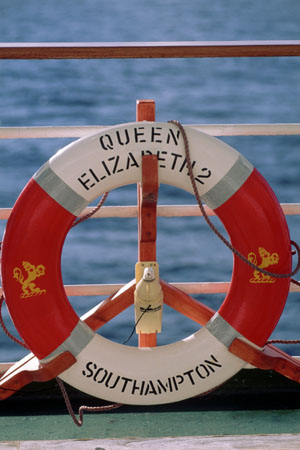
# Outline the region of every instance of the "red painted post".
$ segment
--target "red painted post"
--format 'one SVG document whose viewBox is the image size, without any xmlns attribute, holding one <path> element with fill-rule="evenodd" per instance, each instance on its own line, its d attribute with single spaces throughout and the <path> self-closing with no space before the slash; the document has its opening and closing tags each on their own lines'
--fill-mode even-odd
<svg viewBox="0 0 300 450">
<path fill-rule="evenodd" d="M 156 261 L 156 210 L 158 190 L 158 170 L 157 157 L 149 156 L 143 156 L 142 165 L 142 182 L 137 185 L 138 209 L 138 261 Z M 136 121 L 155 121 L 155 104 L 154 100 L 137 100 L 136 109 Z M 148 333 L 150 334 L 139 333 L 139 347 L 155 347 L 157 342 L 157 337 L 156 333 Z"/>
</svg>

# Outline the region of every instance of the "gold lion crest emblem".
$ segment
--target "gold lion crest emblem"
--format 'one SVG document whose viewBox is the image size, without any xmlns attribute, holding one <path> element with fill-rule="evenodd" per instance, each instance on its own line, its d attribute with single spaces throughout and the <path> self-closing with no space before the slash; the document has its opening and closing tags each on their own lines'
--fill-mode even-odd
<svg viewBox="0 0 300 450">
<path fill-rule="evenodd" d="M 36 286 L 35 280 L 41 276 L 45 275 L 45 266 L 41 264 L 36 266 L 27 261 L 23 261 L 22 265 L 26 273 L 25 275 L 19 267 L 15 267 L 13 270 L 13 278 L 20 283 L 22 287 L 22 291 L 21 298 L 26 298 L 46 293 L 46 289 L 41 289 Z"/>
<path fill-rule="evenodd" d="M 278 253 L 272 253 L 272 254 L 262 247 L 259 247 L 258 251 L 261 261 L 258 265 L 257 255 L 253 252 L 248 253 L 248 260 L 260 268 L 265 269 L 270 266 L 278 264 L 279 260 L 279 256 Z M 269 275 L 261 273 L 259 270 L 254 270 L 253 274 L 253 278 L 250 279 L 250 283 L 274 283 L 277 279 Z"/>
</svg>

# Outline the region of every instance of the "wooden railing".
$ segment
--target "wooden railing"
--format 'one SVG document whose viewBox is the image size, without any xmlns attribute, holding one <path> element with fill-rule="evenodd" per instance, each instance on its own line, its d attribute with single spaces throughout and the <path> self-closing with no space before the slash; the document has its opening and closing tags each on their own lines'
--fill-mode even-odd
<svg viewBox="0 0 300 450">
<path fill-rule="evenodd" d="M 226 135 L 284 135 L 293 134 L 300 135 L 300 124 L 258 124 L 256 125 L 240 124 L 238 125 L 188 125 L 202 131 L 209 130 L 211 135 L 225 136 Z M 6 139 L 13 138 L 38 138 L 61 137 L 79 137 L 99 131 L 102 127 L 27 127 L 0 128 L 0 138 Z M 194 282 L 186 283 L 183 282 L 179 283 L 169 283 L 189 294 L 227 293 L 231 282 Z M 124 285 L 120 284 L 97 284 L 95 285 L 66 285 L 65 288 L 67 296 L 98 295 L 110 295 L 119 290 Z M 197 205 L 157 205 L 157 216 L 162 217 L 167 217 L 202 216 L 201 211 Z M 93 218 L 106 218 L 110 217 L 125 218 L 133 218 L 138 217 L 138 209 L 137 205 L 130 205 L 126 206 L 103 206 L 99 211 L 94 214 Z M 285 203 L 280 205 L 285 215 L 300 215 L 300 203 Z M 13 208 L 0 208 L 0 220 L 7 220 Z M 300 292 L 300 287 L 291 283 L 290 292 Z M 83 216 L 91 211 L 93 207 L 87 207 L 79 216 Z M 211 216 L 215 215 L 215 212 L 209 208 L 205 207 L 207 214 Z M 3 292 L 0 286 L 0 294 Z"/>
<path fill-rule="evenodd" d="M 217 58 L 240 57 L 291 57 L 300 56 L 300 40 L 292 41 L 260 41 L 184 42 L 96 43 L 0 43 L 0 59 L 113 59 L 136 58 Z M 186 125 L 215 136 L 276 135 L 300 135 L 300 123 L 280 124 L 242 124 Z M 98 131 L 105 127 L 97 126 L 77 126 L 53 127 L 0 127 L 0 139 L 33 138 L 78 138 Z M 116 284 L 92 285 L 65 286 L 67 295 L 109 295 L 119 289 L 122 285 Z M 220 283 L 174 283 L 172 284 L 190 294 L 205 293 L 227 293 L 230 282 Z M 179 216 L 196 216 L 201 215 L 198 207 L 193 205 L 178 205 L 172 206 L 158 206 L 158 216 L 170 217 Z M 112 206 L 103 208 L 93 217 L 137 217 L 137 206 Z M 283 212 L 288 215 L 300 213 L 300 204 L 282 204 Z M 0 219 L 7 220 L 12 208 L 1 208 L 0 213 Z M 293 285 L 290 291 L 300 291 L 299 287 Z M 213 215 L 213 211 L 207 208 L 208 214 Z"/>
<path fill-rule="evenodd" d="M 267 57 L 300 56 L 300 40 L 283 41 L 239 41 L 177 42 L 128 42 L 124 43 L 116 42 L 94 42 L 78 43 L 74 42 L 64 43 L 4 43 L 0 44 L 0 59 L 102 59 L 145 58 L 181 58 L 248 57 Z"/>
<path fill-rule="evenodd" d="M 279 123 L 277 124 L 185 124 L 185 126 L 194 128 L 207 134 L 213 136 L 273 136 L 300 135 L 300 123 Z M 16 139 L 21 138 L 25 139 L 40 138 L 78 138 L 86 136 L 90 134 L 98 132 L 108 126 L 93 125 L 95 126 L 59 126 L 3 127 L 0 128 L 0 139 Z"/>
</svg>

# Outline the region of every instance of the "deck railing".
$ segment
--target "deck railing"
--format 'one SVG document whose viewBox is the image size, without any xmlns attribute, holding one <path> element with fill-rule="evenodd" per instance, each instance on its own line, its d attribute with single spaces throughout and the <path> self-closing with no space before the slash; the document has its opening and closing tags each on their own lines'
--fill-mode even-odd
<svg viewBox="0 0 300 450">
<path fill-rule="evenodd" d="M 0 43 L 0 59 L 111 59 L 154 58 L 198 58 L 251 57 L 271 57 L 300 56 L 300 40 L 279 41 L 218 41 L 152 42 L 95 42 L 43 43 Z"/>
<path fill-rule="evenodd" d="M 141 58 L 215 58 L 238 57 L 300 57 L 300 40 L 296 41 L 286 41 L 188 42 L 88 43 L 0 43 L 0 59 L 108 59 Z M 214 136 L 250 136 L 300 135 L 300 123 L 280 123 L 278 124 L 191 124 L 187 125 Z M 97 126 L 46 126 L 42 127 L 0 127 L 0 139 L 53 138 L 78 138 L 98 131 L 105 127 Z M 83 295 L 109 295 L 121 288 L 122 284 L 103 284 L 101 285 L 70 285 L 64 287 L 68 296 Z M 226 293 L 229 288 L 230 282 L 202 283 L 170 283 L 189 294 L 210 293 Z M 167 217 L 192 216 L 201 216 L 198 206 L 192 205 L 160 205 L 157 212 L 159 216 Z M 137 217 L 137 206 L 116 206 L 102 207 L 94 217 Z M 282 204 L 282 209 L 286 215 L 300 214 L 300 204 Z M 11 208 L 0 208 L 0 220 L 6 220 L 11 212 Z M 292 285 L 291 291 L 300 291 L 300 287 Z M 207 208 L 207 213 L 213 216 L 214 212 Z M 91 209 L 87 208 L 82 215 Z"/>
</svg>

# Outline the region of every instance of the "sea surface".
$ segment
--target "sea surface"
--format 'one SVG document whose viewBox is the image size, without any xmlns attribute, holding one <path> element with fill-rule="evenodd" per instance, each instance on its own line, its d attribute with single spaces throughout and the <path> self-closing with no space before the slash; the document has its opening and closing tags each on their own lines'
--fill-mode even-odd
<svg viewBox="0 0 300 450">
<path fill-rule="evenodd" d="M 16 61 L 0 60 L 0 126 L 85 125 L 107 125 L 135 121 L 136 99 L 154 99 L 156 103 L 156 118 L 160 121 L 176 119 L 184 124 L 229 123 L 267 123 L 300 122 L 300 58 L 266 58 L 218 59 L 86 60 Z M 243 0 L 185 0 L 55 0 L 42 2 L 38 0 L 0 0 L 0 38 L 2 42 L 159 41 L 249 40 L 299 40 L 300 0 L 247 1 Z M 63 280 L 66 284 L 85 283 L 126 283 L 134 278 L 134 266 L 137 260 L 137 221 L 133 219 L 93 219 L 73 229 L 67 238 L 62 257 Z M 160 218 L 158 222 L 158 258 L 162 278 L 168 281 L 230 281 L 232 268 L 232 255 L 212 233 L 201 218 Z M 266 178 L 281 202 L 300 202 L 300 136 L 284 137 L 258 137 L 221 138 L 247 157 Z M 70 139 L 0 140 L 0 206 L 11 207 L 33 173 L 59 149 L 69 143 Z M 164 312 L 163 332 L 159 339 L 160 345 L 181 339 L 197 330 L 199 326 L 166 307 Z M 290 294 L 283 315 L 272 337 L 299 339 L 300 294 Z M 100 330 L 104 337 L 123 343 L 134 329 L 134 311 L 130 308 Z M 159 204 L 195 203 L 194 197 L 172 187 L 161 187 Z M 17 360 L 25 354 L 24 350 L 9 340 L 0 329 L 0 361 Z M 131 204 L 136 203 L 136 186 L 129 186 L 110 193 L 106 205 Z M 97 297 L 71 297 L 71 301 L 78 314 L 82 314 L 102 300 Z M 287 217 L 292 239 L 300 242 L 300 218 Z M 217 309 L 225 296 L 215 294 L 196 298 Z M 300 347 L 282 346 L 291 353 L 300 354 Z M 3 314 L 11 332 L 8 312 L 4 307 Z M 0 231 L 2 235 L 6 224 L 2 221 Z M 134 336 L 128 345 L 137 345 Z"/>
</svg>

